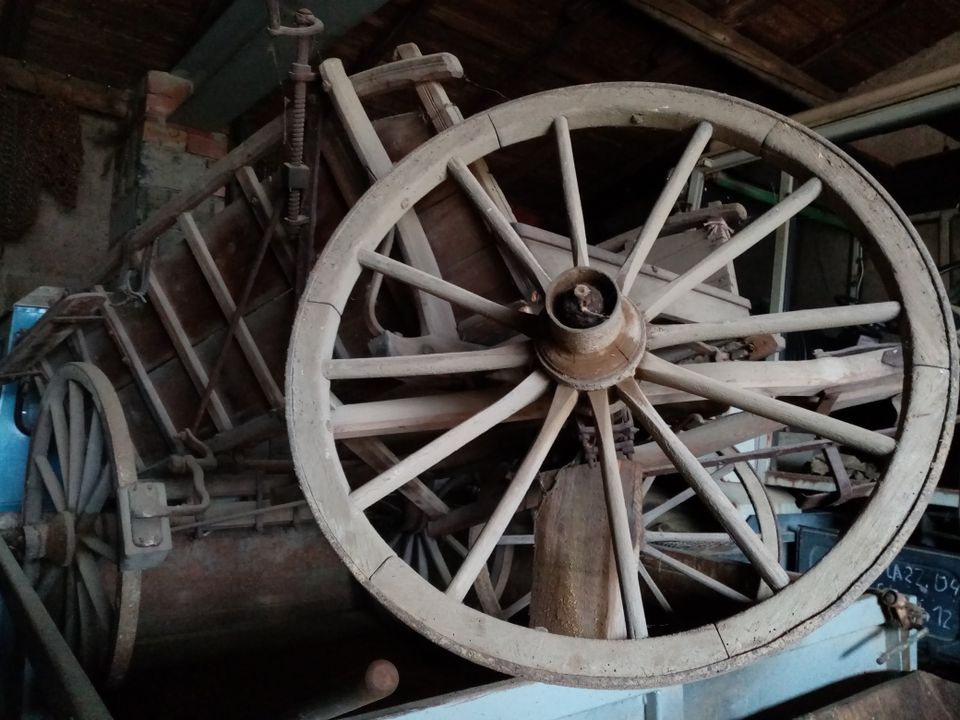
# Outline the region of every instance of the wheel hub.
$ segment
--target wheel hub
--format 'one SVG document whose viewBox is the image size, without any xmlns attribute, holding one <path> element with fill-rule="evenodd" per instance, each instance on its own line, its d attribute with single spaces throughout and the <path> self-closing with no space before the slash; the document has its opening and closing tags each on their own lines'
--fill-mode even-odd
<svg viewBox="0 0 960 720">
<path fill-rule="evenodd" d="M 622 295 L 613 279 L 601 271 L 587 267 L 575 267 L 554 278 L 546 293 L 545 312 L 546 331 L 537 343 L 537 353 L 546 370 L 558 381 L 582 391 L 596 390 L 610 387 L 633 374 L 642 357 L 646 341 L 645 325 L 642 315 L 628 298 Z"/>
</svg>

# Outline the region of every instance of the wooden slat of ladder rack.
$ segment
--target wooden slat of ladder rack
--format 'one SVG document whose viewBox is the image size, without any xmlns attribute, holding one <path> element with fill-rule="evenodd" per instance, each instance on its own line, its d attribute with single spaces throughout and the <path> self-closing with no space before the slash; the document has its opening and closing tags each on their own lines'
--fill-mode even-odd
<svg viewBox="0 0 960 720">
<path fill-rule="evenodd" d="M 172 447 L 177 435 L 177 430 L 144 365 L 127 331 L 113 306 L 108 301 L 103 303 L 102 310 L 113 332 L 115 340 L 121 351 L 128 361 L 131 372 L 147 403 L 150 413 Z M 97 286 L 96 291 L 104 292 L 102 286 Z"/>
<path fill-rule="evenodd" d="M 332 102 L 353 147 L 363 165 L 374 179 L 380 179 L 392 170 L 393 164 L 363 107 L 356 92 L 339 59 L 331 58 L 321 63 L 320 72 Z M 442 276 L 435 255 L 416 212 L 411 209 L 402 216 L 396 225 L 404 258 L 411 266 L 438 277 Z M 418 291 L 419 304 L 425 333 L 450 338 L 459 338 L 453 311 L 449 303 Z"/>
<path fill-rule="evenodd" d="M 266 230 L 273 213 L 273 206 L 270 198 L 252 167 L 246 165 L 235 172 L 235 177 L 261 230 Z M 295 260 L 286 241 L 286 235 L 282 225 L 278 226 L 276 241 L 270 244 L 271 250 L 278 262 L 284 275 L 292 288 L 294 283 L 294 276 Z"/>
<path fill-rule="evenodd" d="M 226 318 L 231 318 L 236 311 L 236 304 L 221 274 L 191 213 L 187 212 L 180 215 L 180 225 L 189 246 L 215 298 Z M 283 407 L 284 397 L 253 338 L 245 321 L 242 317 L 237 325 L 235 338 L 261 387 L 271 407 Z"/>
<path fill-rule="evenodd" d="M 202 394 L 209 381 L 208 374 L 199 357 L 196 353 L 163 287 L 155 273 L 149 273 L 147 294 L 194 386 Z M 218 431 L 232 428 L 233 425 L 217 391 L 212 390 L 208 412 Z"/>
</svg>

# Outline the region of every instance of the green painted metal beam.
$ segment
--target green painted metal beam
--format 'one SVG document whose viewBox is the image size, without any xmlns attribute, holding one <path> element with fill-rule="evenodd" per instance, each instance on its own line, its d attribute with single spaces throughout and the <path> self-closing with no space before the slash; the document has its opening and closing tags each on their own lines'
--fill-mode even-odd
<svg viewBox="0 0 960 720">
<path fill-rule="evenodd" d="M 289 66 L 295 55 L 295 39 L 287 36 L 272 37 L 267 31 L 268 17 L 265 0 L 235 0 L 173 70 L 174 74 L 191 80 L 194 85 L 193 93 L 171 118 L 172 122 L 200 129 L 213 130 L 224 128 L 238 116 L 281 84 L 287 77 Z M 302 7 L 309 8 L 325 24 L 324 32 L 315 39 L 315 47 L 320 50 L 355 26 L 366 16 L 385 4 L 388 0 L 298 0 L 283 9 L 284 24 L 293 25 L 293 12 Z"/>
</svg>

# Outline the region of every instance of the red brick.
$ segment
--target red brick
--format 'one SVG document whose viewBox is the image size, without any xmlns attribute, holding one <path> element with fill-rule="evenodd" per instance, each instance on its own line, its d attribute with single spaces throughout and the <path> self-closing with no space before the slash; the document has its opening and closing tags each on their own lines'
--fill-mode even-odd
<svg viewBox="0 0 960 720">
<path fill-rule="evenodd" d="M 179 107 L 179 103 L 174 99 L 167 96 L 153 93 L 147 93 L 145 100 L 145 113 L 147 117 L 163 119 L 170 115 Z"/>
<path fill-rule="evenodd" d="M 186 150 L 187 140 L 187 131 L 175 125 L 168 125 L 160 121 L 148 117 L 144 123 L 142 135 L 143 142 L 154 144 L 166 148 L 182 151 Z"/>
<path fill-rule="evenodd" d="M 226 155 L 228 151 L 228 141 L 226 135 L 219 133 L 208 132 L 196 130 L 189 130 L 187 136 L 186 151 L 192 154 L 213 159 L 219 159 Z"/>
<path fill-rule="evenodd" d="M 191 81 L 165 72 L 153 70 L 148 72 L 146 83 L 146 92 L 167 97 L 174 101 L 176 108 L 192 93 L 193 86 Z"/>
</svg>

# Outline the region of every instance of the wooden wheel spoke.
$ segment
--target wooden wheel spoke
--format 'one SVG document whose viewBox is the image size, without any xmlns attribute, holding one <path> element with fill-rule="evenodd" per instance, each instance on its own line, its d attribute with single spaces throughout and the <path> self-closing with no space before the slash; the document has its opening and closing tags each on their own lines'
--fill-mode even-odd
<svg viewBox="0 0 960 720">
<path fill-rule="evenodd" d="M 631 379 L 623 382 L 618 387 L 623 398 L 634 413 L 637 420 L 661 446 L 666 454 L 703 503 L 730 535 L 766 582 L 775 590 L 781 589 L 789 584 L 789 576 L 766 547 L 759 536 L 749 526 L 710 475 L 661 417 L 643 394 L 636 381 Z"/>
<path fill-rule="evenodd" d="M 78 658 L 84 666 L 89 667 L 92 660 L 92 656 L 95 649 L 95 644 L 91 624 L 95 619 L 96 612 L 89 595 L 85 590 L 83 583 L 78 583 L 75 587 L 77 598 L 79 638 Z"/>
<path fill-rule="evenodd" d="M 41 600 L 46 600 L 62 578 L 64 571 L 61 567 L 50 564 L 47 564 L 36 586 L 36 593 Z"/>
<path fill-rule="evenodd" d="M 568 218 L 574 266 L 589 266 L 588 250 L 584 218 L 568 122 L 566 117 L 560 116 L 554 122 L 554 127 L 558 148 L 565 202 Z"/>
<path fill-rule="evenodd" d="M 415 559 L 416 569 L 419 575 L 425 580 L 429 580 L 429 568 L 427 560 L 427 555 L 421 536 L 415 536 Z"/>
<path fill-rule="evenodd" d="M 809 410 L 687 370 L 663 360 L 652 354 L 646 354 L 640 365 L 640 373 L 643 378 L 652 382 L 718 402 L 730 405 L 760 416 L 825 437 L 839 443 L 876 455 L 888 455 L 895 449 L 895 440 L 885 435 Z"/>
<path fill-rule="evenodd" d="M 424 534 L 423 542 L 431 560 L 439 575 L 441 581 L 444 585 L 448 585 L 452 580 L 452 575 L 436 539 L 428 534 Z"/>
<path fill-rule="evenodd" d="M 420 355 L 326 360 L 323 364 L 324 375 L 331 380 L 354 379 L 392 378 L 486 372 L 527 366 L 533 357 L 533 351 L 529 343 L 513 343 L 484 350 Z"/>
<path fill-rule="evenodd" d="M 820 179 L 812 178 L 799 188 L 716 249 L 685 272 L 642 300 L 641 306 L 648 321 L 653 320 L 667 307 L 682 295 L 704 281 L 789 220 L 816 199 L 821 189 Z"/>
<path fill-rule="evenodd" d="M 85 427 L 85 415 L 83 391 L 79 384 L 72 380 L 68 383 L 69 407 L 69 451 L 68 455 L 69 471 L 63 474 L 66 479 L 67 500 L 68 508 L 74 512 L 78 506 L 84 456 L 84 451 L 86 446 Z"/>
<path fill-rule="evenodd" d="M 462 159 L 454 156 L 447 165 L 450 176 L 459 184 L 501 241 L 508 247 L 527 272 L 539 285 L 544 292 L 550 284 L 551 279 L 500 209 L 498 208 Z"/>
<path fill-rule="evenodd" d="M 109 495 L 111 488 L 111 472 L 110 465 L 108 464 L 102 467 L 88 499 L 81 512 L 94 514 L 100 511 Z"/>
<path fill-rule="evenodd" d="M 629 295 L 638 274 L 689 178 L 712 135 L 713 129 L 709 123 L 701 122 L 695 130 L 674 170 L 650 212 L 633 247 L 618 274 L 617 283 L 624 295 Z"/>
<path fill-rule="evenodd" d="M 64 581 L 62 590 L 63 594 L 63 637 L 71 647 L 76 647 L 76 635 L 78 610 L 77 605 L 78 598 L 76 588 L 78 582 L 74 565 L 69 565 L 64 574 Z"/>
<path fill-rule="evenodd" d="M 498 615 L 499 618 L 503 620 L 508 620 L 531 605 L 532 593 L 528 592 L 519 598 L 501 611 Z"/>
<path fill-rule="evenodd" d="M 482 610 L 486 613 L 495 616 L 499 616 L 501 609 L 488 569 L 485 565 L 481 570 L 473 586 Z M 447 535 L 442 539 L 462 558 L 466 558 L 469 551 L 461 542 L 451 535 Z"/>
<path fill-rule="evenodd" d="M 673 610 L 671 605 L 642 562 L 638 562 L 638 567 L 639 575 L 654 597 L 657 602 L 666 613 L 672 614 Z"/>
<path fill-rule="evenodd" d="M 643 523 L 646 528 L 652 525 L 658 518 L 696 495 L 692 488 L 688 488 L 670 498 L 649 511 L 645 511 L 643 517 Z"/>
<path fill-rule="evenodd" d="M 589 398 L 596 422 L 601 455 L 601 467 L 609 524 L 621 594 L 630 638 L 642 638 L 648 635 L 640 587 L 636 555 L 633 550 L 628 514 L 615 446 L 607 390 L 589 392 Z"/>
<path fill-rule="evenodd" d="M 646 541 L 652 543 L 671 543 L 695 545 L 709 545 L 730 543 L 733 542 L 731 537 L 728 533 L 720 532 L 680 532 L 658 531 L 653 530 L 645 533 Z"/>
<path fill-rule="evenodd" d="M 63 483 L 65 496 L 68 491 L 69 455 L 69 432 L 63 405 L 60 397 L 55 396 L 51 399 L 50 410 L 51 421 L 53 428 L 53 433 L 60 473 Z"/>
<path fill-rule="evenodd" d="M 652 559 L 656 560 L 695 581 L 720 594 L 733 600 L 745 603 L 751 602 L 750 598 L 724 584 L 710 576 L 697 570 L 650 545 L 646 545 L 640 550 L 643 554 Z"/>
<path fill-rule="evenodd" d="M 350 493 L 350 498 L 359 510 L 365 509 L 392 492 L 398 489 L 417 476 L 485 432 L 506 419 L 541 396 L 548 389 L 549 379 L 542 373 L 538 371 L 531 374 L 515 388 L 493 404 L 446 432 L 422 448 L 402 460 L 392 468 L 382 473 Z"/>
<path fill-rule="evenodd" d="M 79 538 L 82 543 L 94 553 L 114 563 L 117 563 L 117 555 L 115 549 L 108 543 L 99 537 L 92 535 L 81 535 Z"/>
<path fill-rule="evenodd" d="M 578 395 L 576 391 L 564 385 L 557 385 L 547 418 L 500 500 L 446 591 L 449 596 L 462 600 L 480 572 L 519 507 L 543 463 L 556 438 L 576 404 Z"/>
<path fill-rule="evenodd" d="M 359 252 L 358 259 L 362 266 L 380 273 L 397 281 L 453 303 L 473 312 L 510 327 L 527 336 L 537 333 L 537 320 L 532 316 L 489 300 L 436 276 L 374 252 L 364 250 Z"/>
<path fill-rule="evenodd" d="M 78 512 L 85 508 L 94 490 L 100 472 L 104 446 L 103 441 L 101 420 L 95 411 L 91 418 L 80 483 L 77 507 Z"/>
<path fill-rule="evenodd" d="M 34 457 L 34 463 L 41 477 L 44 486 L 54 505 L 55 509 L 59 512 L 64 512 L 67 508 L 67 503 L 63 487 L 49 461 L 45 455 L 39 455 Z"/>
<path fill-rule="evenodd" d="M 675 324 L 650 326 L 647 338 L 647 348 L 651 350 L 699 341 L 708 341 L 746 337 L 758 334 L 784 333 L 845 327 L 891 321 L 899 315 L 901 308 L 899 302 L 879 302 L 860 305 L 842 306 L 759 315 L 724 322 Z"/>
<path fill-rule="evenodd" d="M 97 566 L 97 562 L 94 556 L 86 550 L 78 548 L 75 555 L 76 563 L 82 582 L 88 593 L 95 610 L 97 618 L 103 628 L 109 630 L 111 623 L 111 617 L 112 613 L 109 602 L 103 588 Z"/>
</svg>

